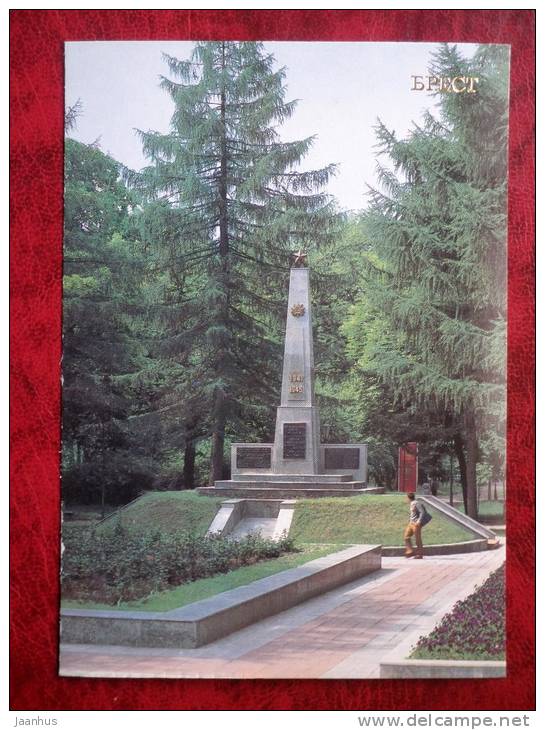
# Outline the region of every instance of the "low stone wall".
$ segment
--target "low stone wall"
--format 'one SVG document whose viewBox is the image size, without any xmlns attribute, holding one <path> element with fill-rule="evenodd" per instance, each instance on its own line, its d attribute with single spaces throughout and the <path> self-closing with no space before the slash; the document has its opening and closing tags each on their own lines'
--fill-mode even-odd
<svg viewBox="0 0 545 730">
<path fill-rule="evenodd" d="M 424 545 L 424 557 L 429 556 L 436 556 L 469 553 L 488 550 L 493 547 L 499 547 L 499 541 L 492 545 L 487 539 L 476 539 L 468 541 L 456 543 L 428 545 Z M 396 557 L 403 556 L 405 551 L 405 547 L 389 546 L 382 546 L 382 557 Z"/>
<path fill-rule="evenodd" d="M 103 611 L 79 609 L 61 609 L 61 643 L 104 644 L 147 647 L 194 648 L 218 639 L 242 628 L 381 568 L 381 545 L 356 545 L 338 552 L 309 562 L 303 565 L 268 577 L 181 608 L 166 612 L 120 611 Z"/>
<path fill-rule="evenodd" d="M 419 500 L 440 512 L 444 517 L 461 526 L 479 538 L 490 539 L 494 539 L 495 535 L 493 531 L 451 506 L 446 501 L 430 495 L 424 495 L 420 494 L 418 497 Z"/>
<path fill-rule="evenodd" d="M 223 501 L 207 532 L 210 536 L 212 534 L 223 535 L 228 534 L 234 527 L 242 517 L 243 513 L 243 506 L 244 500 L 238 499 Z"/>
<path fill-rule="evenodd" d="M 422 660 L 410 659 L 396 662 L 386 662 L 380 664 L 380 678 L 397 679 L 413 679 L 430 678 L 434 679 L 481 678 L 500 678 L 506 676 L 506 661 L 474 661 L 452 660 Z"/>
</svg>

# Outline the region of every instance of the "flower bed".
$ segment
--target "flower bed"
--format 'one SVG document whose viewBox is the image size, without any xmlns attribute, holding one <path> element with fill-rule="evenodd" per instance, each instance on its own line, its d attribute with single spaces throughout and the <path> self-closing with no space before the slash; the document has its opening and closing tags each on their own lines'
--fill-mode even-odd
<svg viewBox="0 0 545 730">
<path fill-rule="evenodd" d="M 93 601 L 110 604 L 142 598 L 156 592 L 219 573 L 224 573 L 242 566 L 277 557 L 284 553 L 295 551 L 292 541 L 286 538 L 276 542 L 264 539 L 257 535 L 250 535 L 239 541 L 235 541 L 215 536 L 202 536 L 184 533 L 164 535 L 159 532 L 148 532 L 136 533 L 127 530 L 119 523 L 112 532 L 102 534 L 91 530 L 76 534 L 64 534 L 65 544 L 62 566 L 62 599 Z"/>
<path fill-rule="evenodd" d="M 429 635 L 419 639 L 410 656 L 411 659 L 449 659 L 472 660 L 503 660 L 505 656 L 505 564 L 489 576 L 487 580 L 473 593 L 464 600 L 457 603 L 452 610 Z"/>
</svg>

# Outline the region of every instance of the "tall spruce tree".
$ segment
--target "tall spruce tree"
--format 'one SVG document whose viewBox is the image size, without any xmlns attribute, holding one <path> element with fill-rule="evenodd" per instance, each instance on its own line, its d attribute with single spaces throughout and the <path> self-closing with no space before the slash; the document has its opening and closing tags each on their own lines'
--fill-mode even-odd
<svg viewBox="0 0 545 730">
<path fill-rule="evenodd" d="M 149 473 L 139 451 L 126 426 L 127 420 L 134 408 L 134 378 L 142 366 L 143 355 L 135 331 L 133 313 L 138 310 L 138 296 L 142 262 L 131 244 L 122 235 L 133 200 L 130 193 L 120 180 L 118 163 L 95 146 L 66 139 L 65 154 L 63 321 L 63 488 L 65 500 L 87 502 L 126 501 L 149 480 Z"/>
<path fill-rule="evenodd" d="M 465 60 L 453 46 L 444 45 L 434 57 L 431 71 L 438 76 L 476 75 L 480 78 L 477 94 L 438 94 L 438 117 L 429 112 L 406 139 L 400 140 L 380 122 L 377 128 L 378 150 L 389 164 L 379 166 L 381 190 L 371 190 L 371 205 L 366 220 L 367 235 L 373 243 L 374 256 L 367 258 L 366 291 L 361 303 L 376 326 L 373 336 L 362 335 L 367 370 L 388 387 L 394 399 L 405 406 L 443 415 L 443 425 L 453 431 L 467 511 L 474 518 L 477 513 L 476 470 L 479 457 L 479 441 L 492 432 L 503 435 L 505 412 L 505 342 L 506 182 L 508 54 L 506 47 L 482 46 L 471 60 Z"/>
<path fill-rule="evenodd" d="M 211 438 L 210 481 L 222 477 L 225 433 L 241 437 L 252 428 L 254 437 L 262 427 L 263 407 L 258 403 L 274 402 L 280 359 L 279 327 L 290 252 L 300 246 L 310 249 L 331 240 L 337 227 L 332 200 L 320 191 L 334 172 L 334 165 L 318 170 L 302 172 L 296 169 L 312 145 L 313 138 L 290 142 L 282 141 L 276 128 L 294 113 L 296 102 L 285 100 L 285 69 L 274 69 L 274 59 L 259 42 L 198 42 L 188 62 L 165 55 L 172 78 L 161 78 L 161 85 L 175 104 L 169 133 L 140 132 L 149 166 L 138 174 L 127 173 L 128 180 L 142 191 L 148 200 L 141 217 L 143 234 L 150 255 L 165 272 L 161 355 L 186 366 L 187 378 L 177 386 L 191 395 L 197 412 L 186 409 L 184 417 L 188 429 L 205 429 Z"/>
</svg>

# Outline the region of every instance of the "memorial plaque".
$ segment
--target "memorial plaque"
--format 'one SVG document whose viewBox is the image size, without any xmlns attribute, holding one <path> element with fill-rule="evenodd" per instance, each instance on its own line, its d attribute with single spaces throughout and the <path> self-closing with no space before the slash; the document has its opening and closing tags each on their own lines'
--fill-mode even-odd
<svg viewBox="0 0 545 730">
<path fill-rule="evenodd" d="M 283 429 L 283 459 L 306 459 L 306 423 L 285 423 Z"/>
<path fill-rule="evenodd" d="M 237 447 L 236 456 L 236 469 L 270 469 L 271 465 L 271 447 L 265 447 L 249 448 L 247 447 Z"/>
<path fill-rule="evenodd" d="M 340 470 L 359 469 L 360 465 L 360 448 L 345 448 L 347 449 L 329 447 L 331 448 L 325 448 L 325 456 L 324 461 L 326 470 Z"/>
</svg>

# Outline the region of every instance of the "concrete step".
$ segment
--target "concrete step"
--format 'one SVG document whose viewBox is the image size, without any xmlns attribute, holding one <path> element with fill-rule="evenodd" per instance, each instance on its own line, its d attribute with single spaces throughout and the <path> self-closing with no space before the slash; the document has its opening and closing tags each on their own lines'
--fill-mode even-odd
<svg viewBox="0 0 545 730">
<path fill-rule="evenodd" d="M 353 481 L 353 475 L 349 474 L 283 474 L 248 473 L 246 474 L 237 474 L 232 481 L 241 482 L 271 482 L 310 483 L 323 484 L 342 482 L 349 482 Z"/>
<path fill-rule="evenodd" d="M 385 490 L 376 487 L 370 488 L 355 489 L 345 488 L 316 488 L 310 487 L 288 488 L 276 486 L 272 488 L 250 486 L 246 487 L 237 486 L 239 487 L 224 487 L 220 488 L 212 487 L 202 487 L 195 490 L 200 494 L 210 496 L 217 498 L 271 498 L 294 499 L 325 497 L 342 497 L 355 496 L 361 494 L 381 494 Z"/>
<path fill-rule="evenodd" d="M 246 488 L 271 489 L 271 490 L 282 489 L 334 489 L 338 488 L 347 489 L 360 489 L 366 486 L 365 482 L 357 481 L 333 482 L 326 483 L 316 482 L 301 482 L 295 481 L 290 478 L 280 481 L 262 481 L 258 482 L 250 481 L 242 481 L 238 479 L 232 480 L 222 480 L 216 481 L 214 485 L 217 489 Z"/>
<path fill-rule="evenodd" d="M 252 533 L 259 533 L 264 538 L 272 539 L 274 534 L 277 520 L 276 518 L 258 517 L 245 517 L 240 520 L 232 531 L 227 535 L 231 538 L 236 539 L 242 538 Z"/>
</svg>

